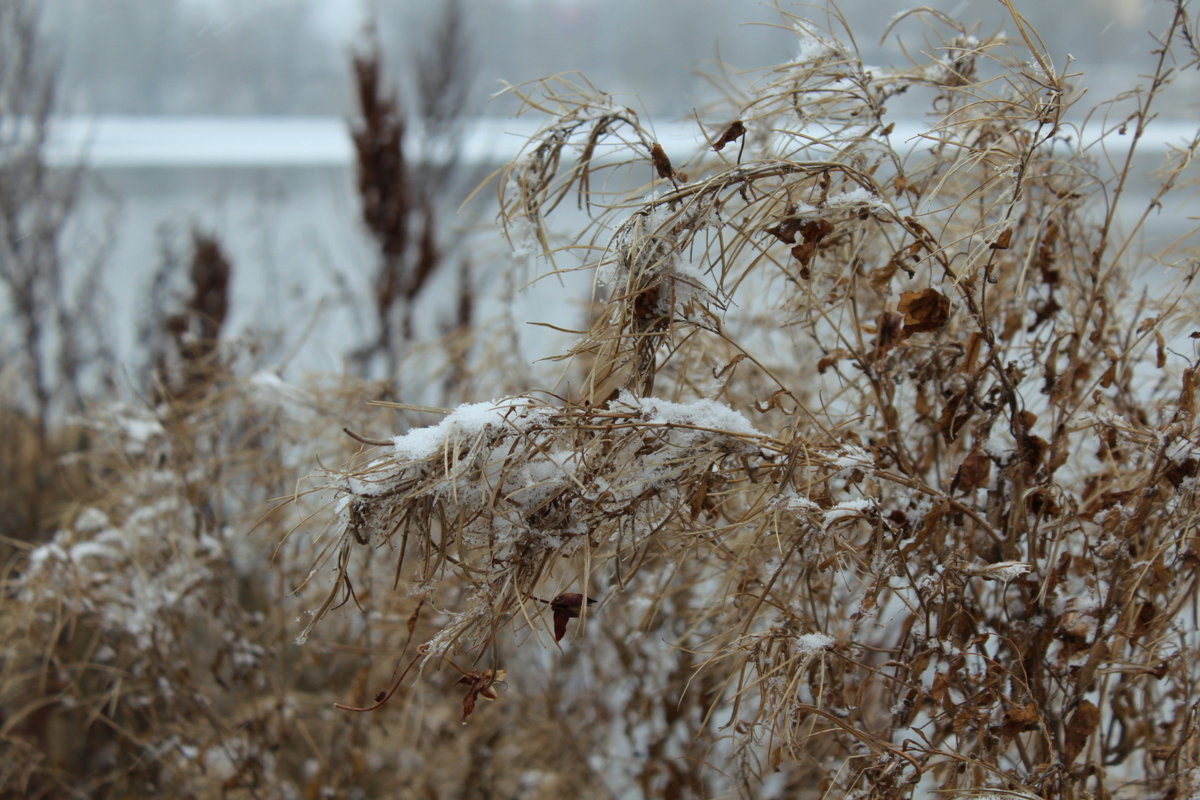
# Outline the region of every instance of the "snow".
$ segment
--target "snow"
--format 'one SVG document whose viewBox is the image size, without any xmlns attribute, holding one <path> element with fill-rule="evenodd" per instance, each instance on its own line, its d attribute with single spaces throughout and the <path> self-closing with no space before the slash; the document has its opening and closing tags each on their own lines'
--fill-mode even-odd
<svg viewBox="0 0 1200 800">
<path fill-rule="evenodd" d="M 393 439 L 394 455 L 402 460 L 417 461 L 429 458 L 439 451 L 446 442 L 453 438 L 473 438 L 490 427 L 502 427 L 524 430 L 538 423 L 545 422 L 553 412 L 546 408 L 531 408 L 529 399 L 518 397 L 461 405 L 436 425 L 414 429 Z"/>
<path fill-rule="evenodd" d="M 979 572 L 980 576 L 986 578 L 1003 582 L 1009 582 L 1016 578 L 1028 573 L 1031 568 L 1029 564 L 1018 562 L 999 562 L 990 565 Z"/>
<path fill-rule="evenodd" d="M 809 654 L 831 649 L 836 641 L 831 637 L 823 633 L 816 632 L 814 633 L 803 634 L 796 637 L 800 652 Z"/>
<path fill-rule="evenodd" d="M 839 452 L 831 456 L 830 460 L 834 467 L 841 469 L 860 468 L 865 467 L 869 468 L 874 466 L 874 461 L 868 452 L 856 445 L 842 445 Z"/>
<path fill-rule="evenodd" d="M 790 512 L 798 514 L 805 512 L 821 510 L 820 506 L 810 498 L 799 495 L 793 488 L 789 487 L 771 502 L 773 506 L 782 508 Z"/>
<path fill-rule="evenodd" d="M 833 506 L 824 513 L 824 527 L 827 528 L 840 521 L 846 519 L 860 517 L 874 506 L 874 502 L 869 499 L 854 499 L 841 502 Z"/>
<path fill-rule="evenodd" d="M 86 507 L 79 512 L 75 519 L 74 528 L 81 533 L 96 533 L 110 526 L 109 517 L 102 511 L 94 507 Z"/>
<path fill-rule="evenodd" d="M 676 424 L 728 432 L 737 435 L 763 436 L 743 415 L 716 401 L 705 399 L 696 400 L 688 403 L 678 403 L 652 397 L 636 398 L 627 390 L 622 390 L 618 399 L 618 403 L 640 410 L 648 423 L 664 425 Z"/>
<path fill-rule="evenodd" d="M 144 451 L 144 447 L 155 437 L 165 435 L 165 431 L 160 421 L 154 418 L 125 416 L 116 418 L 116 424 L 125 436 L 127 440 L 127 451 L 131 454 L 138 454 Z"/>
<path fill-rule="evenodd" d="M 809 63 L 827 58 L 846 58 L 845 46 L 836 40 L 818 35 L 803 25 L 795 24 L 793 30 L 799 42 L 797 53 L 794 62 L 801 64 Z"/>
<path fill-rule="evenodd" d="M 882 203 L 879 197 L 865 188 L 860 186 L 845 192 L 829 196 L 826 201 L 826 206 L 847 206 L 852 205 L 859 206 L 880 207 Z"/>
</svg>

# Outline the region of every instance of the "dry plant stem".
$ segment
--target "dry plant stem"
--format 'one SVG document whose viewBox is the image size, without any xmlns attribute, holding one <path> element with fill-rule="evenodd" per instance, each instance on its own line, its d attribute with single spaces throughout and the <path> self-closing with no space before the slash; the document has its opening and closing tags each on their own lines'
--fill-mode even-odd
<svg viewBox="0 0 1200 800">
<path fill-rule="evenodd" d="M 424 655 L 419 653 L 413 657 L 388 690 L 380 694 L 376 702 L 369 706 L 363 707 L 356 707 L 335 702 L 334 707 L 341 710 L 360 712 L 368 712 L 376 710 L 384 706 L 397 691 L 410 670 Z"/>
<path fill-rule="evenodd" d="M 1188 638 L 1200 561 L 1194 535 L 1200 459 L 1194 363 L 1178 355 L 1195 298 L 1129 292 L 1132 243 L 1115 244 L 1116 202 L 1129 199 L 1132 154 L 1117 166 L 1111 207 L 1089 217 L 1098 169 L 1064 120 L 1080 93 L 1009 2 L 1015 40 L 983 35 L 927 8 L 900 17 L 888 34 L 925 23 L 928 43 L 909 66 L 866 68 L 852 44 L 785 14 L 800 43 L 800 58 L 763 74 L 737 107 L 700 117 L 705 134 L 695 153 L 667 152 L 638 115 L 588 84 L 560 76 L 511 90 L 548 120 L 497 182 L 502 222 L 514 246 L 553 257 L 550 274 L 593 268 L 599 281 L 591 317 L 563 358 L 567 388 L 447 409 L 438 424 L 381 441 L 347 433 L 375 450 L 328 476 L 338 515 L 326 553 L 335 583 L 308 626 L 331 624 L 336 602 L 366 597 L 355 558 L 373 552 L 393 559 L 388 579 L 443 609 L 424 639 L 425 659 L 466 657 L 491 669 L 460 669 L 465 719 L 504 665 L 534 684 L 544 667 L 524 655 L 534 598 L 555 612 L 553 674 L 580 693 L 547 693 L 546 725 L 584 752 L 602 752 L 635 738 L 645 758 L 605 778 L 634 794 L 684 797 L 774 791 L 780 796 L 899 798 L 934 792 L 1056 798 L 1188 796 L 1200 761 L 1182 726 L 1194 716 L 1196 643 Z M 902 151 L 891 142 L 888 105 L 905 92 L 929 98 L 932 126 L 918 147 Z M 1139 99 L 1139 143 L 1175 58 L 1192 59 L 1180 4 L 1149 91 Z M 553 242 L 546 220 L 573 193 L 589 217 L 573 242 Z M 559 602 L 581 584 L 605 599 L 604 611 L 567 630 L 588 604 Z M 1157 204 L 1179 185 L 1189 149 L 1148 196 Z M 1178 245 L 1169 263 L 1184 267 L 1195 254 Z"/>
</svg>

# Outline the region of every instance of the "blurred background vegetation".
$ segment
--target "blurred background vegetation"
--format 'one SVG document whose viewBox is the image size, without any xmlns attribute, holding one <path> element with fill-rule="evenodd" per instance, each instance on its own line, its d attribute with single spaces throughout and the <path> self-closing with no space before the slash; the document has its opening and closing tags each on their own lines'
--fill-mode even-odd
<svg viewBox="0 0 1200 800">
<path fill-rule="evenodd" d="M 61 110 L 72 114 L 348 114 L 352 109 L 345 59 L 349 42 L 358 36 L 368 15 L 375 20 L 384 51 L 393 54 L 429 52 L 444 4 L 398 0 L 329 3 L 322 0 L 262 0 L 251 4 L 230 0 L 108 0 L 47 0 L 43 4 L 47 41 L 62 63 Z M 780 29 L 769 4 L 745 0 L 458 0 L 465 15 L 471 67 L 476 74 L 468 104 L 474 114 L 504 115 L 515 108 L 509 102 L 486 104 L 501 79 L 517 82 L 566 71 L 581 71 L 605 91 L 633 94 L 661 120 L 680 117 L 713 98 L 711 85 L 698 71 L 720 61 L 743 70 L 786 61 L 795 54 L 794 40 Z M 1169 5 L 1148 0 L 1081 0 L 1066 7 L 1054 2 L 1017 2 L 1059 59 L 1070 53 L 1088 75 L 1088 88 L 1101 95 L 1124 87 L 1144 46 L 1146 31 L 1161 29 L 1170 12 Z M 880 46 L 880 36 L 892 16 L 910 7 L 899 0 L 849 0 L 839 3 L 867 63 L 894 63 L 900 55 L 894 40 Z M 988 0 L 937 0 L 925 4 L 962 19 L 979 20 L 985 34 L 1005 25 L 1004 7 Z M 787 7 L 821 17 L 820 5 L 791 4 Z"/>
</svg>

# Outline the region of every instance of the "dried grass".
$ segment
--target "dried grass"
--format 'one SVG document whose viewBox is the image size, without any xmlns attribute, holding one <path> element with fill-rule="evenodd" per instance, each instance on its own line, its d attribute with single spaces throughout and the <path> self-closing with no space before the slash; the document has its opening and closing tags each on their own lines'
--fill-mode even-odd
<svg viewBox="0 0 1200 800">
<path fill-rule="evenodd" d="M 549 121 L 498 182 L 503 224 L 516 245 L 541 249 L 551 272 L 594 268 L 601 282 L 587 328 L 564 357 L 563 384 L 442 410 L 391 403 L 353 414 L 379 387 L 291 388 L 268 374 L 238 380 L 217 348 L 199 396 L 97 417 L 91 470 L 110 490 L 8 576 L 0 632 L 10 644 L 0 662 L 0 788 L 18 795 L 529 797 L 1187 798 L 1198 790 L 1197 669 L 1196 360 L 1190 353 L 1197 251 L 1184 239 L 1151 261 L 1136 245 L 1147 216 L 1135 203 L 1136 151 L 1173 71 L 1195 67 L 1194 23 L 1178 3 L 1147 88 L 1131 94 L 1098 143 L 1070 113 L 1078 92 L 1015 10 L 1012 40 L 981 36 L 932 11 L 913 12 L 895 25 L 927 24 L 928 45 L 908 68 L 870 69 L 836 36 L 790 16 L 801 57 L 761 75 L 731 111 L 704 113 L 705 148 L 670 154 L 637 115 L 587 84 L 559 78 L 515 89 Z M 468 348 L 431 376 L 410 357 L 406 383 L 461 392 L 512 377 Z M 895 138 L 887 105 L 927 101 L 934 124 L 914 147 Z M 1171 153 L 1145 212 L 1188 181 L 1200 135 Z M 571 196 L 592 220 L 573 242 L 556 242 L 545 220 Z M 297 517 L 262 510 L 272 497 L 287 497 Z M 358 433 L 387 426 L 408 432 L 381 440 Z M 310 464 L 333 465 L 296 485 Z"/>
<path fill-rule="evenodd" d="M 1185 797 L 1194 791 L 1196 504 L 1195 360 L 1179 353 L 1194 306 L 1195 251 L 1177 247 L 1154 264 L 1160 278 L 1138 278 L 1135 240 L 1146 214 L 1123 217 L 1137 144 L 1174 69 L 1196 67 L 1185 7 L 1177 3 L 1150 82 L 1120 125 L 1134 132 L 1112 175 L 1091 154 L 1117 146 L 1070 120 L 1079 92 L 1011 4 L 1013 39 L 980 36 L 938 13 L 918 10 L 895 24 L 926 23 L 935 41 L 909 68 L 866 69 L 852 46 L 789 17 L 802 43 L 801 58 L 765 74 L 736 113 L 738 122 L 710 126 L 710 147 L 676 164 L 634 113 L 591 87 L 560 78 L 512 89 L 550 120 L 498 182 L 503 223 L 516 243 L 535 242 L 563 271 L 571 249 L 554 246 L 544 220 L 571 194 L 593 219 L 574 244 L 606 289 L 591 325 L 571 350 L 566 395 L 538 394 L 458 408 L 436 427 L 411 431 L 347 472 L 337 472 L 336 586 L 310 628 L 353 586 L 352 554 L 364 547 L 392 554 L 396 584 L 443 611 L 440 629 L 419 651 L 429 665 L 451 655 L 515 675 L 542 667 L 527 640 L 551 641 L 543 598 L 570 590 L 597 599 L 560 663 L 574 689 L 553 696 L 552 726 L 583 753 L 627 753 L 595 771 L 646 796 L 769 795 L 895 797 L 934 790 L 952 795 Z M 936 122 L 913 148 L 892 139 L 887 105 L 905 93 L 927 98 Z M 1159 178 L 1171 191 L 1200 146 L 1200 135 L 1173 152 Z M 611 196 L 631 172 L 654 179 L 650 186 Z"/>
</svg>

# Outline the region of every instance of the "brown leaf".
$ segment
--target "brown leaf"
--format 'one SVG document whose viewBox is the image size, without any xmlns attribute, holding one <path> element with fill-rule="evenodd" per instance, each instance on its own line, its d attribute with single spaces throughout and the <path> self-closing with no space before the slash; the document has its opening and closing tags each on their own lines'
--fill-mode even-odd
<svg viewBox="0 0 1200 800">
<path fill-rule="evenodd" d="M 877 359 L 882 359 L 890 349 L 896 345 L 902 338 L 902 332 L 903 318 L 898 314 L 890 312 L 883 312 L 877 320 L 876 329 L 877 335 L 874 344 L 874 351 Z"/>
<path fill-rule="evenodd" d="M 974 448 L 967 455 L 960 466 L 953 483 L 953 487 L 968 492 L 986 486 L 989 477 L 992 464 L 991 459 L 978 448 Z"/>
<path fill-rule="evenodd" d="M 1000 250 L 1005 250 L 1010 248 L 1012 236 L 1012 228 L 1007 228 L 1000 233 L 996 240 L 989 245 L 991 249 Z"/>
<path fill-rule="evenodd" d="M 781 220 L 776 226 L 766 229 L 766 232 L 774 236 L 782 242 L 786 244 L 795 244 L 796 240 L 795 236 L 803 223 L 800 219 L 791 218 Z"/>
<path fill-rule="evenodd" d="M 1179 413 L 1189 422 L 1195 418 L 1195 390 L 1196 386 L 1195 373 L 1196 371 L 1194 367 L 1183 371 L 1182 384 L 1178 402 Z"/>
<path fill-rule="evenodd" d="M 713 150 L 718 152 L 722 150 L 724 146 L 735 141 L 743 136 L 746 132 L 746 128 L 741 120 L 735 120 L 729 124 L 725 130 L 712 146 Z"/>
<path fill-rule="evenodd" d="M 824 374 L 828 368 L 834 365 L 838 361 L 845 358 L 849 358 L 852 354 L 848 351 L 842 348 L 838 348 L 831 351 L 819 360 L 817 366 L 819 374 Z"/>
<path fill-rule="evenodd" d="M 1020 732 L 1037 729 L 1040 723 L 1040 717 L 1037 707 L 1033 701 L 1023 705 L 1010 705 L 1005 709 L 1004 721 L 998 728 L 997 732 L 1001 735 L 1010 738 Z"/>
<path fill-rule="evenodd" d="M 1150 631 L 1153 624 L 1159 615 L 1159 610 L 1155 604 L 1147 601 L 1142 603 L 1134 623 L 1131 639 L 1135 642 L 1144 636 Z"/>
<path fill-rule="evenodd" d="M 653 163 L 660 178 L 670 178 L 675 174 L 670 161 L 662 147 L 658 142 L 652 144 L 650 155 Z"/>
<path fill-rule="evenodd" d="M 933 699 L 935 703 L 940 703 L 950 685 L 950 677 L 947 673 L 941 672 L 937 672 L 934 677 L 931 687 L 929 691 L 929 696 Z"/>
<path fill-rule="evenodd" d="M 816 250 L 816 243 L 807 241 L 795 245 L 791 250 L 792 256 L 804 267 L 808 266 Z"/>
<path fill-rule="evenodd" d="M 1178 489 L 1185 479 L 1195 477 L 1200 469 L 1200 463 L 1194 458 L 1190 457 L 1179 461 L 1169 461 L 1163 472 L 1164 475 L 1174 488 Z"/>
<path fill-rule="evenodd" d="M 1066 766 L 1070 767 L 1083 749 L 1088 739 L 1098 725 L 1100 714 L 1098 708 L 1091 702 L 1084 700 L 1079 705 L 1067 724 L 1063 752 L 1063 761 Z"/>
<path fill-rule="evenodd" d="M 953 441 L 975 412 L 975 404 L 972 398 L 968 396 L 967 390 L 963 389 L 947 399 L 937 424 L 939 430 L 947 442 Z"/>
<path fill-rule="evenodd" d="M 410 639 L 413 634 L 425 601 L 423 597 L 406 622 L 406 628 Z"/>
<path fill-rule="evenodd" d="M 824 238 L 834 231 L 833 224 L 824 219 L 816 219 L 804 222 L 800 227 L 800 231 L 805 241 L 815 243 Z"/>
<path fill-rule="evenodd" d="M 479 697 L 492 701 L 497 700 L 496 685 L 504 681 L 506 674 L 506 670 L 492 670 L 465 672 L 456 683 L 464 684 L 469 687 L 462 703 L 463 714 L 461 719 L 464 723 L 474 710 Z"/>
<path fill-rule="evenodd" d="M 564 593 L 557 596 L 548 602 L 554 614 L 555 640 L 559 641 L 565 634 L 567 624 L 569 620 L 580 616 L 583 604 L 583 595 L 579 593 Z M 594 605 L 596 599 L 588 597 L 587 602 L 588 606 Z"/>
<path fill-rule="evenodd" d="M 898 304 L 898 309 L 904 316 L 904 330 L 906 335 L 913 333 L 932 331 L 943 327 L 949 318 L 950 306 L 949 299 L 935 289 L 929 288 L 920 291 L 902 292 Z"/>
</svg>

